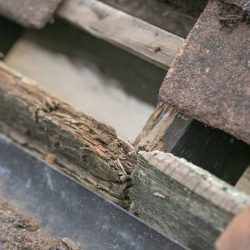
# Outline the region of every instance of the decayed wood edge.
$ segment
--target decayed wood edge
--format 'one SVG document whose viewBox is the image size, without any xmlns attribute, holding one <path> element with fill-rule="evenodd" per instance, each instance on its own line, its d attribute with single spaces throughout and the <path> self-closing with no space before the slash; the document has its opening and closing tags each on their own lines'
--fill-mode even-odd
<svg viewBox="0 0 250 250">
<path fill-rule="evenodd" d="M 142 131 L 138 136 L 133 144 L 137 149 L 141 149 L 146 151 L 159 150 L 163 150 L 164 138 L 163 138 L 167 130 L 170 129 L 174 122 L 174 121 L 179 120 L 178 124 L 178 128 L 174 136 L 173 140 L 168 140 L 169 145 L 167 146 L 169 152 L 173 148 L 185 131 L 193 119 L 184 116 L 179 113 L 176 108 L 173 107 L 162 102 L 159 102 L 156 108 L 153 113 L 148 120 L 144 127 Z"/>
<path fill-rule="evenodd" d="M 113 128 L 101 123 L 86 115 L 73 109 L 71 106 L 63 102 L 36 86 L 35 83 L 10 69 L 3 64 L 0 64 L 0 121 L 8 126 L 13 130 L 36 142 L 37 148 L 44 148 L 47 153 L 51 153 L 57 155 L 57 159 L 65 159 L 75 165 L 73 169 L 67 164 L 63 164 L 65 172 L 70 172 L 72 176 L 78 176 L 78 179 L 89 179 L 96 180 L 96 185 L 93 180 L 92 183 L 99 190 L 106 193 L 108 197 L 112 196 L 116 199 L 127 199 L 127 189 L 130 184 L 130 180 L 129 176 L 136 162 L 136 157 L 133 152 L 133 147 L 118 137 Z"/>
<path fill-rule="evenodd" d="M 241 191 L 246 193 L 250 195 L 250 165 L 245 171 L 244 173 L 239 180 L 236 185 L 237 188 Z"/>
<path fill-rule="evenodd" d="M 193 249 L 213 249 L 213 243 L 219 235 L 225 228 L 235 214 L 239 213 L 250 201 L 250 197 L 238 191 L 234 188 L 202 169 L 184 160 L 167 153 L 156 151 L 149 152 L 139 151 L 138 162 L 132 174 L 132 187 L 130 191 L 130 197 L 132 201 L 131 212 L 135 213 L 148 224 L 165 235 L 171 237 L 186 247 Z"/>
<path fill-rule="evenodd" d="M 178 51 L 183 46 L 184 39 L 170 33 L 132 16 L 96 0 L 65 0 L 57 12 L 58 16 L 65 20 L 97 37 L 122 48 L 164 69 L 168 69 L 175 57 Z"/>
</svg>

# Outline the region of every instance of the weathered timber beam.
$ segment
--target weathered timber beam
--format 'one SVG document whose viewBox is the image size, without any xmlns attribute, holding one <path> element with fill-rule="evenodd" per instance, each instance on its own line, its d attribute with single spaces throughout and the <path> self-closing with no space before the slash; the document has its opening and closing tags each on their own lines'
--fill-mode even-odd
<svg viewBox="0 0 250 250">
<path fill-rule="evenodd" d="M 202 12 L 204 8 L 200 8 L 197 12 L 195 4 L 199 4 L 201 0 L 195 0 L 192 6 L 186 6 L 180 5 L 180 1 L 178 4 L 175 4 L 176 1 L 169 2 L 171 1 L 141 0 L 128 0 L 124 1 L 110 0 L 101 0 L 101 2 L 105 3 L 115 8 L 125 12 L 133 16 L 141 19 L 153 25 L 168 31 L 176 35 L 183 37 L 187 36 L 197 20 L 197 16 Z"/>
<path fill-rule="evenodd" d="M 134 144 L 137 148 L 148 151 L 158 150 L 174 154 L 179 157 L 182 157 L 195 164 L 205 169 L 229 183 L 232 184 L 236 184 L 236 183 L 250 163 L 250 146 L 230 135 L 220 130 L 212 128 L 185 116 L 180 113 L 174 108 L 162 102 L 160 102 L 154 112 L 149 119 L 140 135 L 137 138 Z"/>
<path fill-rule="evenodd" d="M 57 13 L 58 16 L 97 37 L 111 43 L 124 49 L 144 59 L 165 69 L 168 69 L 185 40 L 166 31 L 156 27 L 137 18 L 118 10 L 99 1 L 93 0 L 66 0 L 61 6 Z"/>
<path fill-rule="evenodd" d="M 250 201 L 250 197 L 240 192 L 204 170 L 190 163 L 183 159 L 178 158 L 172 155 L 157 151 L 148 152 L 140 151 L 138 162 L 132 174 L 132 188 L 130 194 L 132 202 L 131 211 L 138 215 L 139 217 L 151 226 L 165 235 L 174 239 L 185 247 L 198 250 L 207 250 L 214 249 L 214 242 L 233 217 L 236 214 Z"/>
<path fill-rule="evenodd" d="M 134 149 L 130 145 L 118 138 L 113 128 L 101 123 L 86 115 L 75 110 L 69 105 L 52 96 L 35 85 L 31 81 L 20 75 L 12 71 L 1 63 L 0 68 L 0 121 L 16 131 L 33 140 L 37 141 L 39 145 L 45 146 L 47 153 L 56 155 L 58 159 L 64 158 L 75 165 L 73 169 L 67 163 L 62 167 L 64 171 L 69 173 L 78 179 L 88 183 L 91 180 L 96 189 L 103 192 L 109 196 L 113 197 L 113 200 L 122 203 L 127 197 L 126 192 L 126 188 L 130 185 L 129 176 L 135 164 L 135 156 L 129 153 Z"/>
</svg>

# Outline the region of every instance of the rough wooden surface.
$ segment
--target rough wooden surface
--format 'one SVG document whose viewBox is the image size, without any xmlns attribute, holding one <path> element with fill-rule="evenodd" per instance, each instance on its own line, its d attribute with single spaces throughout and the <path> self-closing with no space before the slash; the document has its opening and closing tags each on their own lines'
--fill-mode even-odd
<svg viewBox="0 0 250 250">
<path fill-rule="evenodd" d="M 146 124 L 143 130 L 134 143 L 135 147 L 147 151 L 158 150 L 171 153 L 179 157 L 184 158 L 200 167 L 205 169 L 227 182 L 234 185 L 239 179 L 249 165 L 250 163 L 250 146 L 230 135 L 217 129 L 214 129 L 199 122 L 191 119 L 177 112 L 177 110 L 169 105 L 160 102 Z"/>
<path fill-rule="evenodd" d="M 130 194 L 132 201 L 131 211 L 137 214 L 143 220 L 162 233 L 173 238 L 183 245 L 192 249 L 204 249 L 208 250 L 213 248 L 214 241 L 225 228 L 234 215 L 238 213 L 246 203 L 250 201 L 250 197 L 240 193 L 230 186 L 207 172 L 184 160 L 159 151 L 147 152 L 140 151 L 138 163 L 132 175 L 133 186 Z"/>
<path fill-rule="evenodd" d="M 142 149 L 146 151 L 151 151 L 157 149 L 162 151 L 167 149 L 167 152 L 170 152 L 171 150 L 186 130 L 192 120 L 183 116 L 173 107 L 162 102 L 159 102 L 155 110 L 150 117 L 147 122 L 142 131 L 135 140 L 134 144 L 138 149 Z M 176 132 L 173 137 L 166 141 L 164 140 L 164 136 L 166 132 L 173 126 L 173 123 L 176 128 Z"/>
<path fill-rule="evenodd" d="M 0 69 L 0 120 L 12 128 L 35 140 L 39 140 L 39 143 L 47 146 L 51 153 L 65 158 L 77 166 L 77 172 L 73 170 L 72 176 L 76 175 L 81 179 L 86 179 L 91 176 L 100 181 L 95 183 L 96 187 L 117 199 L 126 199 L 125 189 L 129 184 L 128 176 L 134 167 L 135 159 L 134 155 L 129 153 L 134 149 L 129 145 L 117 137 L 115 131 L 110 127 L 98 122 L 92 118 L 80 112 L 75 111 L 72 107 L 47 93 L 36 86 L 29 80 L 22 76 L 11 71 L 1 64 Z M 67 164 L 65 169 L 67 173 Z"/>
<path fill-rule="evenodd" d="M 62 18 L 82 29 L 97 37 L 105 40 L 126 50 L 139 56 L 144 59 L 157 65 L 165 69 L 168 69 L 184 41 L 184 39 L 170 33 L 147 23 L 103 3 L 95 0 L 67 0 L 61 6 L 57 14 Z"/>
</svg>

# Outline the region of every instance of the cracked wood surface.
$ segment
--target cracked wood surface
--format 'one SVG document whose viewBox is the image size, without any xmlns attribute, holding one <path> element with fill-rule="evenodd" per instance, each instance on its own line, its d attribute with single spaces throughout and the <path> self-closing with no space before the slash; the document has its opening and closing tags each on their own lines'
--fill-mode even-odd
<svg viewBox="0 0 250 250">
<path fill-rule="evenodd" d="M 151 226 L 162 233 L 174 239 L 185 247 L 198 250 L 207 249 L 205 250 L 213 249 L 214 242 L 236 213 L 237 214 L 250 201 L 250 197 L 238 191 L 229 185 L 202 169 L 190 163 L 183 159 L 158 151 L 146 152 L 140 151 L 138 162 L 132 174 L 132 181 L 133 185 L 130 194 L 132 202 L 131 211 L 137 214 L 143 220 Z"/>
<path fill-rule="evenodd" d="M 83 179 L 86 172 L 91 176 L 101 181 L 96 184 L 100 190 L 105 190 L 108 194 L 120 199 L 126 198 L 125 190 L 129 183 L 129 176 L 135 164 L 135 156 L 131 153 L 133 149 L 129 144 L 118 138 L 114 129 L 104 124 L 98 122 L 92 118 L 82 113 L 75 110 L 69 105 L 52 96 L 38 87 L 28 79 L 12 71 L 2 64 L 0 66 L 0 120 L 15 130 L 32 139 L 37 141 L 41 144 L 46 145 L 49 152 L 65 158 L 77 166 L 77 172 L 73 170 L 73 174 L 80 175 Z"/>
</svg>

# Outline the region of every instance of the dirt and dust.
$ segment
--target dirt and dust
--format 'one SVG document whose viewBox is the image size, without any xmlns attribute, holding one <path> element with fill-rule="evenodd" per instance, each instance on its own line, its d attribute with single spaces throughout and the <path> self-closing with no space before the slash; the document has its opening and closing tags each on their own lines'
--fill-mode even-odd
<svg viewBox="0 0 250 250">
<path fill-rule="evenodd" d="M 48 232 L 41 228 L 37 222 L 33 219 L 29 217 L 22 214 L 18 209 L 0 199 L 0 250 L 80 250 L 80 248 L 71 240 L 67 238 L 57 238 L 50 236 Z"/>
<path fill-rule="evenodd" d="M 226 29 L 230 31 L 231 31 L 241 23 L 244 22 L 248 24 L 250 23 L 250 1 L 249 1 L 241 8 L 238 6 L 234 4 L 228 3 L 224 1 L 220 1 L 220 7 L 221 11 L 220 16 L 221 16 L 219 20 L 221 25 L 221 29 Z"/>
</svg>

